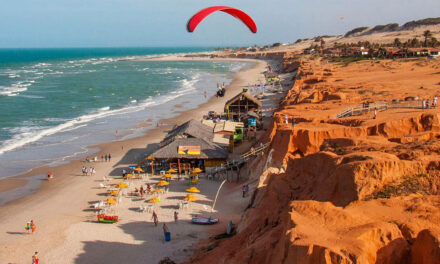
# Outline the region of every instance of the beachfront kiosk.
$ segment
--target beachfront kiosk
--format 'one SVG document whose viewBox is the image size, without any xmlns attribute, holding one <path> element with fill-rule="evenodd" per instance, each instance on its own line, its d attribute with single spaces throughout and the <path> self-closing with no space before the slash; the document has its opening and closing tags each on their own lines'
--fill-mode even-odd
<svg viewBox="0 0 440 264">
<path fill-rule="evenodd" d="M 228 156 L 228 151 L 212 142 L 209 142 L 201 138 L 179 138 L 164 146 L 150 155 L 150 156 L 167 164 L 170 168 L 175 170 L 182 174 L 186 172 L 190 172 L 195 168 L 200 168 L 203 170 L 208 170 L 214 167 L 219 166 L 225 162 Z"/>
<path fill-rule="evenodd" d="M 226 102 L 224 110 L 227 115 L 228 120 L 237 121 L 242 121 L 242 117 L 246 115 L 249 111 L 258 111 L 259 108 L 262 107 L 262 103 L 248 92 L 244 91 Z"/>
</svg>

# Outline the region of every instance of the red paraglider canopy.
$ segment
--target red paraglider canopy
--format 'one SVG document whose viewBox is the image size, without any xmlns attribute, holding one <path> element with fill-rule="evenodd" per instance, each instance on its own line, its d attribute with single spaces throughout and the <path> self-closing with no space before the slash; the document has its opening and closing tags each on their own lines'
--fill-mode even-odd
<svg viewBox="0 0 440 264">
<path fill-rule="evenodd" d="M 187 24 L 187 28 L 188 32 L 193 32 L 200 22 L 206 18 L 206 17 L 215 12 L 220 11 L 227 13 L 242 21 L 243 23 L 247 25 L 250 30 L 254 33 L 258 32 L 257 31 L 257 27 L 255 23 L 249 15 L 238 9 L 225 6 L 212 6 L 214 7 L 209 7 L 202 10 L 197 13 L 189 20 Z"/>
</svg>

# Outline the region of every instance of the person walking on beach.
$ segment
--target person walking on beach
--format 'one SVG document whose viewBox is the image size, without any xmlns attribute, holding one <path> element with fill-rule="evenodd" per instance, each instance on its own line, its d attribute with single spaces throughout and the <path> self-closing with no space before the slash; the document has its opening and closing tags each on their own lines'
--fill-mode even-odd
<svg viewBox="0 0 440 264">
<path fill-rule="evenodd" d="M 436 95 L 433 99 L 432 107 L 433 106 L 434 108 L 437 104 L 437 101 L 438 99 Z"/>
<path fill-rule="evenodd" d="M 178 220 L 178 212 L 176 211 L 174 211 L 174 220 L 177 224 Z"/>
<path fill-rule="evenodd" d="M 32 264 L 38 264 L 39 262 L 38 252 L 37 253 L 36 251 L 32 257 Z"/>
<path fill-rule="evenodd" d="M 87 169 L 84 165 L 82 168 L 82 172 L 83 176 L 87 176 Z"/>
<path fill-rule="evenodd" d="M 107 162 L 108 157 L 106 153 L 105 156 L 105 162 Z"/>
<path fill-rule="evenodd" d="M 111 154 L 108 154 L 108 160 L 110 163 L 111 158 Z"/>
<path fill-rule="evenodd" d="M 33 220 L 31 220 L 30 225 L 30 227 L 33 235 L 34 231 L 35 233 L 36 227 L 36 226 Z"/>
<path fill-rule="evenodd" d="M 153 210 L 152 217 L 152 218 L 154 222 L 155 226 L 157 226 L 159 221 L 158 219 L 157 212 L 156 214 L 155 210 Z"/>
<path fill-rule="evenodd" d="M 93 176 L 93 169 L 91 166 L 89 169 L 90 176 Z"/>
<path fill-rule="evenodd" d="M 378 118 L 377 117 L 377 110 L 375 107 L 374 112 L 373 120 L 374 119 Z"/>
<path fill-rule="evenodd" d="M 242 190 L 242 197 L 244 198 L 246 194 L 246 188 L 245 187 L 247 186 L 243 185 Z"/>
</svg>

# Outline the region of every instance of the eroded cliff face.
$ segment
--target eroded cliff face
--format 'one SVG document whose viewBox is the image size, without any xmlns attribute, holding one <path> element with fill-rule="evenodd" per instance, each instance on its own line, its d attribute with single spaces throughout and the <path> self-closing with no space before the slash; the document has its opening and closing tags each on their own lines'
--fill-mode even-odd
<svg viewBox="0 0 440 264">
<path fill-rule="evenodd" d="M 238 232 L 235 236 L 209 242 L 207 246 L 199 251 L 189 263 L 377 263 L 413 264 L 418 263 L 440 263 L 440 125 L 438 109 L 397 108 L 380 111 L 375 120 L 372 113 L 344 118 L 336 118 L 337 114 L 351 105 L 366 102 L 389 101 L 412 96 L 432 100 L 440 87 L 440 61 L 398 61 L 364 62 L 346 66 L 333 65 L 322 61 L 302 60 L 299 64 L 298 79 L 275 114 L 266 138 L 271 142 L 270 156 L 260 157 L 258 163 L 269 163 L 268 168 L 260 177 L 260 182 L 238 227 Z M 284 123 L 286 116 L 290 121 L 295 120 L 296 126 Z"/>
</svg>

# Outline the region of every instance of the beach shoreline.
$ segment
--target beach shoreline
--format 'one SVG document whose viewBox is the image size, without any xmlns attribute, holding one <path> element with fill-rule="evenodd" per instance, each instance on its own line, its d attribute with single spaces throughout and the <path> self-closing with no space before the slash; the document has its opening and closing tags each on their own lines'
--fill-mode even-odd
<svg viewBox="0 0 440 264">
<path fill-rule="evenodd" d="M 264 78 L 261 73 L 265 71 L 268 62 L 263 60 L 239 59 L 239 61 L 253 62 L 252 67 L 240 70 L 234 77 L 227 89 L 226 97 L 221 98 L 211 97 L 207 102 L 200 105 L 196 108 L 179 112 L 176 117 L 162 120 L 165 125 L 151 129 L 143 136 L 120 141 L 115 141 L 89 146 L 88 149 L 98 149 L 96 153 L 88 156 L 100 156 L 111 152 L 112 162 L 106 162 L 86 163 L 80 160 L 74 160 L 66 164 L 54 167 L 47 166 L 36 168 L 26 173 L 9 177 L 2 181 L 2 191 L 6 192 L 12 189 L 23 187 L 26 183 L 23 179 L 40 175 L 46 175 L 49 170 L 54 173 L 55 179 L 51 181 L 41 179 L 41 186 L 37 191 L 1 205 L 0 221 L 5 224 L 3 228 L 9 232 L 0 235 L 0 241 L 10 241 L 6 244 L 0 243 L 3 248 L 13 251 L 8 253 L 6 260 L 15 262 L 22 259 L 16 257 L 26 253 L 21 249 L 30 242 L 21 240 L 20 236 L 12 235 L 17 228 L 21 228 L 28 218 L 37 218 L 40 225 L 48 227 L 40 231 L 47 234 L 53 234 L 54 238 L 39 247 L 41 251 L 46 251 L 61 245 L 65 242 L 63 232 L 70 226 L 80 222 L 90 217 L 90 212 L 84 210 L 87 202 L 96 199 L 96 191 L 90 191 L 90 185 L 97 185 L 97 181 L 102 181 L 102 176 L 119 176 L 121 168 L 145 159 L 145 153 L 153 151 L 165 134 L 173 125 L 182 123 L 190 119 L 200 119 L 209 111 L 223 112 L 224 103 L 250 84 L 255 84 Z M 83 166 L 94 166 L 97 171 L 96 177 L 81 177 L 81 168 Z M 168 60 L 197 60 L 193 58 L 172 57 Z M 5 259 L 4 252 L 0 254 L 0 259 Z M 152 59 L 164 60 L 166 57 Z M 199 58 L 204 61 L 208 58 Z M 18 178 L 22 181 L 13 180 Z"/>
<path fill-rule="evenodd" d="M 62 163 L 62 164 L 53 166 L 49 165 L 35 167 L 24 172 L 7 176 L 0 179 L 2 187 L 0 190 L 0 194 L 5 191 L 9 191 L 12 189 L 24 186 L 27 182 L 22 180 L 20 185 L 17 181 L 13 181 L 14 179 L 19 178 L 23 179 L 34 176 L 38 174 L 45 174 L 49 171 L 55 170 L 60 167 L 67 165 L 72 162 L 78 161 L 77 159 L 73 159 Z M 133 59 L 126 59 L 126 61 L 209 61 L 207 60 L 216 61 L 225 61 L 246 62 L 255 63 L 257 60 L 249 59 L 231 59 L 231 60 L 220 58 L 208 59 L 204 57 L 199 58 L 195 57 L 191 59 L 184 56 L 188 54 L 180 54 L 176 55 L 168 55 L 149 58 Z M 123 140 L 106 142 L 85 146 L 88 152 L 89 152 L 87 156 L 94 156 L 103 151 L 101 148 L 105 148 L 106 144 L 119 142 L 123 145 L 123 142 L 134 138 L 147 137 L 151 130 L 158 129 L 157 127 L 153 127 L 155 124 L 148 122 L 149 118 L 145 122 L 139 123 L 135 126 L 139 128 L 142 127 L 150 129 L 147 131 L 143 132 L 143 135 L 128 138 Z M 172 112 L 177 115 L 172 118 L 166 118 L 172 121 L 176 120 L 187 111 L 197 109 L 203 105 L 203 104 L 212 103 L 211 98 L 206 102 L 191 109 L 181 109 L 182 107 L 180 104 L 176 105 L 176 111 Z M 250 66 L 246 66 L 241 70 L 246 70 Z M 0 199 L 0 206 L 2 205 L 1 198 Z M 4 180 L 11 180 L 9 181 L 2 181 Z"/>
</svg>

